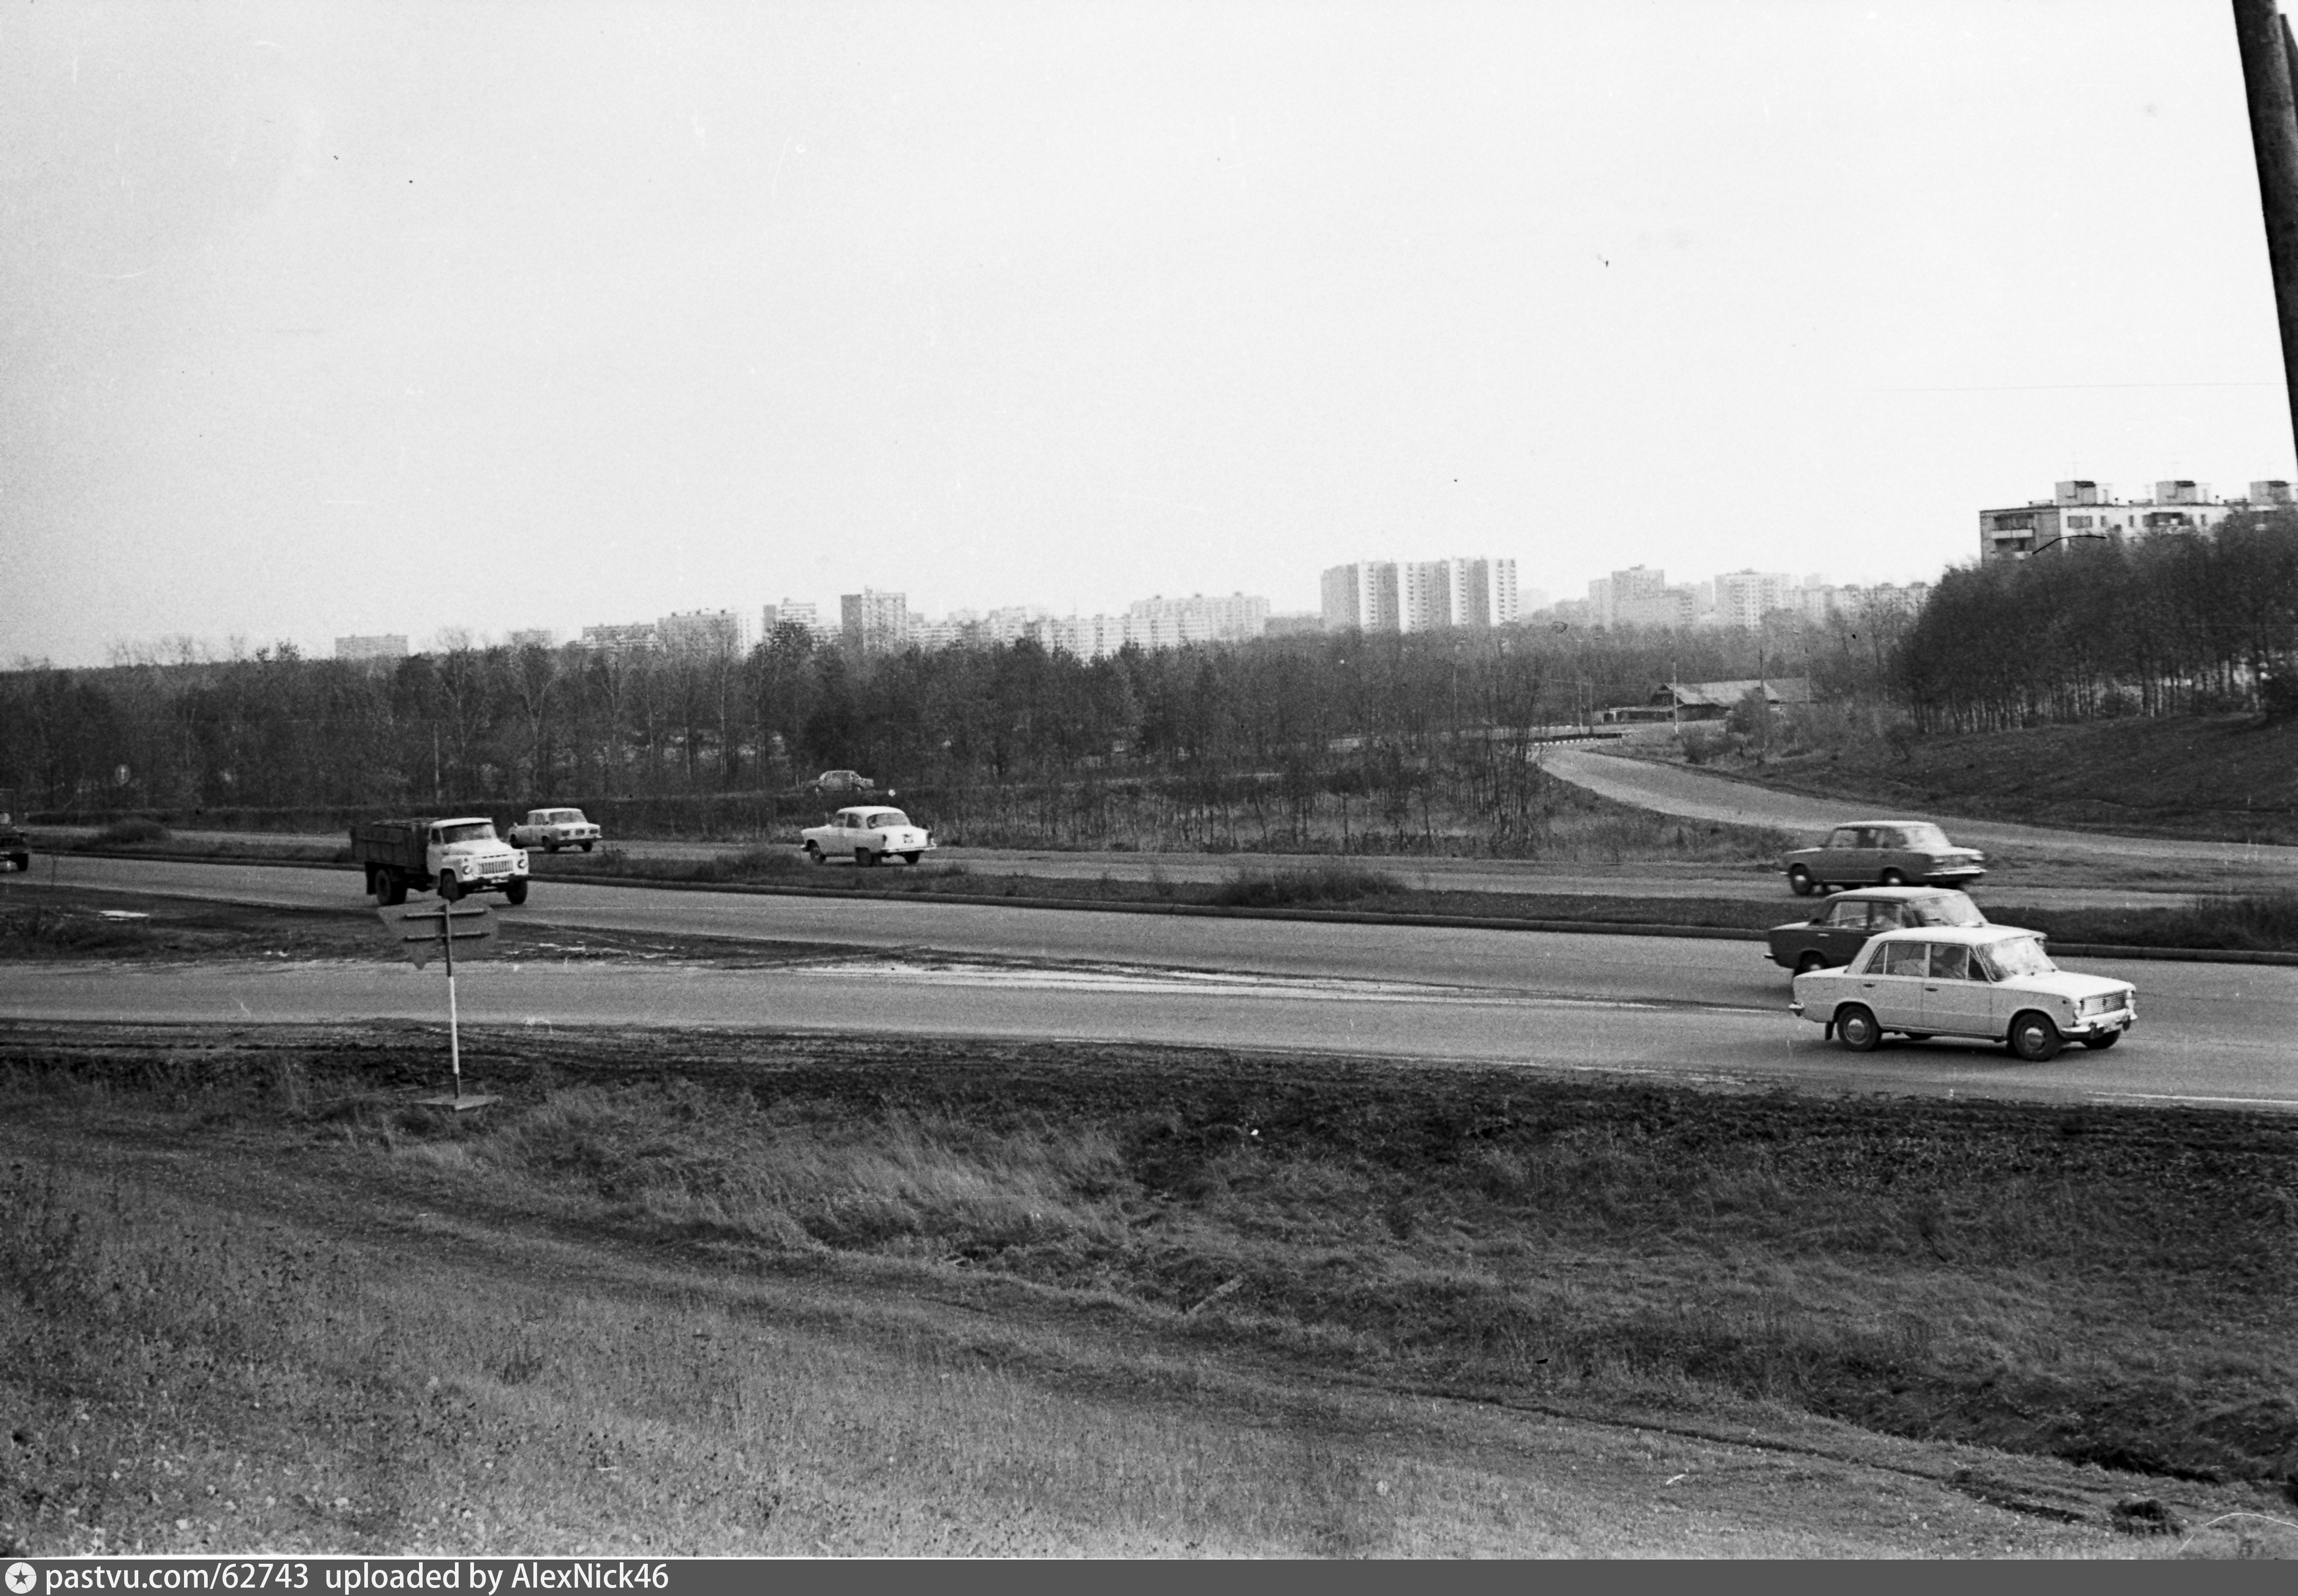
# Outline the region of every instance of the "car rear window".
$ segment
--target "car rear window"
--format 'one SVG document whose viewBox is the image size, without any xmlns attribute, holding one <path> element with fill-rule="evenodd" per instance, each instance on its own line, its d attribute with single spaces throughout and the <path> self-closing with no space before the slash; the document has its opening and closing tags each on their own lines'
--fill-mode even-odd
<svg viewBox="0 0 2298 1596">
<path fill-rule="evenodd" d="M 1959 895 L 1918 900 L 1911 906 L 1914 914 L 1914 923 L 1930 926 L 1974 927 L 1987 924 L 1983 916 L 1968 898 Z"/>
</svg>

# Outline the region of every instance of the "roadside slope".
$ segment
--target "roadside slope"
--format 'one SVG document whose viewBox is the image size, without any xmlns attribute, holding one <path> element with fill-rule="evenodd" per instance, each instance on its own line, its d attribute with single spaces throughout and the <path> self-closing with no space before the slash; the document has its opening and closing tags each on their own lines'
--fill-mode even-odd
<svg viewBox="0 0 2298 1596">
<path fill-rule="evenodd" d="M 1988 849 L 2014 848 L 2025 856 L 2127 860 L 2135 864 L 2171 863 L 2236 871 L 2247 881 L 2265 873 L 2298 885 L 2298 847 L 2071 831 L 1945 812 L 1926 804 L 1851 797 L 1818 797 L 1687 768 L 1574 748 L 1544 755 L 1542 766 L 1555 776 L 1610 798 L 1684 818 L 1814 833 L 1859 815 L 1901 812 L 1938 822 L 1958 841 Z"/>
</svg>

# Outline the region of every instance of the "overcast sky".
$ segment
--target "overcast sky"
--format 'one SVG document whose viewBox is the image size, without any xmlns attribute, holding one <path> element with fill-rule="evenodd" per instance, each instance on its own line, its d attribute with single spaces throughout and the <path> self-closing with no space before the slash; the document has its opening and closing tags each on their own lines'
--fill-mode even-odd
<svg viewBox="0 0 2298 1596">
<path fill-rule="evenodd" d="M 926 613 L 1028 602 L 1089 614 L 1155 593 L 1253 591 L 1281 611 L 1315 608 L 1318 570 L 1345 558 L 1513 555 L 1524 586 L 1572 597 L 1611 567 L 1645 562 L 1682 581 L 1748 566 L 1854 581 L 1923 578 L 1976 552 L 1976 509 L 2046 495 L 2068 475 L 2137 490 L 2178 475 L 2237 494 L 2253 477 L 2295 475 L 2236 51 L 2227 4 L 1337 3 L 159 4 L 5 1 L 0 63 L 0 656 L 84 664 L 174 634 L 327 650 L 338 633 L 557 629 L 707 609 L 888 588 Z"/>
</svg>

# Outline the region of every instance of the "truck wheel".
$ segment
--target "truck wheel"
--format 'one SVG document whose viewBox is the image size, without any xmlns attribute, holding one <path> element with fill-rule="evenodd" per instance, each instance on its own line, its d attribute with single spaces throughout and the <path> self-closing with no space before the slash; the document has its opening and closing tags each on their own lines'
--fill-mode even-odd
<svg viewBox="0 0 2298 1596">
<path fill-rule="evenodd" d="M 391 901 L 389 880 L 386 873 L 371 867 L 367 871 L 367 889 L 378 907 L 388 906 Z"/>
<path fill-rule="evenodd" d="M 30 857 L 28 852 L 10 855 L 10 862 L 14 871 L 21 873 L 29 872 Z"/>
<path fill-rule="evenodd" d="M 525 878 L 515 878 L 505 886 L 504 893 L 507 902 L 514 906 L 522 905 L 527 898 L 529 883 Z"/>
<path fill-rule="evenodd" d="M 437 881 L 436 891 L 442 901 L 452 903 L 459 899 L 462 895 L 460 884 L 452 869 L 441 871 Z"/>
</svg>

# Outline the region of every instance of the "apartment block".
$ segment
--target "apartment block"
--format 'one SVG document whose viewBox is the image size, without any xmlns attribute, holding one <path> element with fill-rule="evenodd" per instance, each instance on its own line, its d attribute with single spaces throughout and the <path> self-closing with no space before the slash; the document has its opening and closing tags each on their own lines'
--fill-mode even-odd
<svg viewBox="0 0 2298 1596">
<path fill-rule="evenodd" d="M 842 639 L 847 647 L 864 652 L 892 651 L 902 648 L 907 639 L 910 623 L 905 594 L 880 592 L 865 587 L 861 593 L 840 596 Z"/>
<path fill-rule="evenodd" d="M 1130 604 L 1128 617 L 1167 620 L 1178 624 L 1186 623 L 1200 626 L 1211 641 L 1240 641 L 1261 637 L 1267 629 L 1269 609 L 1267 598 L 1237 592 L 1228 596 L 1194 594 L 1186 598 L 1166 598 L 1161 595 Z"/>
<path fill-rule="evenodd" d="M 733 610 L 698 610 L 665 616 L 655 624 L 659 645 L 670 652 L 739 657 L 748 653 L 750 641 L 746 616 Z"/>
<path fill-rule="evenodd" d="M 762 637 L 771 639 L 780 625 L 787 624 L 798 626 L 818 637 L 822 632 L 817 604 L 811 600 L 797 600 L 784 597 L 778 604 L 763 605 L 761 614 Z"/>
<path fill-rule="evenodd" d="M 652 650 L 660 646 L 656 623 L 632 623 L 624 624 L 607 624 L 587 625 L 582 629 L 580 642 L 584 649 L 612 655 L 619 655 Z"/>
<path fill-rule="evenodd" d="M 1320 581 L 1325 630 L 1398 631 L 1401 625 L 1398 567 L 1394 561 L 1359 561 L 1326 569 Z"/>
<path fill-rule="evenodd" d="M 1798 586 L 1792 577 L 1783 573 L 1765 573 L 1746 569 L 1717 575 L 1713 582 L 1714 602 L 1707 615 L 1702 617 L 1713 624 L 1750 629 L 1758 626 L 1766 614 L 1775 610 L 1798 608 Z"/>
<path fill-rule="evenodd" d="M 2209 484 L 2190 479 L 2162 479 L 2154 483 L 2151 498 L 2116 499 L 2110 484 L 2087 479 L 2056 482 L 2052 499 L 2031 500 L 2021 506 L 1980 510 L 1980 551 L 1983 561 L 2017 560 L 2075 543 L 2102 539 L 2119 541 L 2141 534 L 2204 532 L 2235 515 L 2293 505 L 2293 484 L 2278 478 L 2251 482 L 2246 497 L 2230 500 L 2214 498 Z"/>
</svg>

